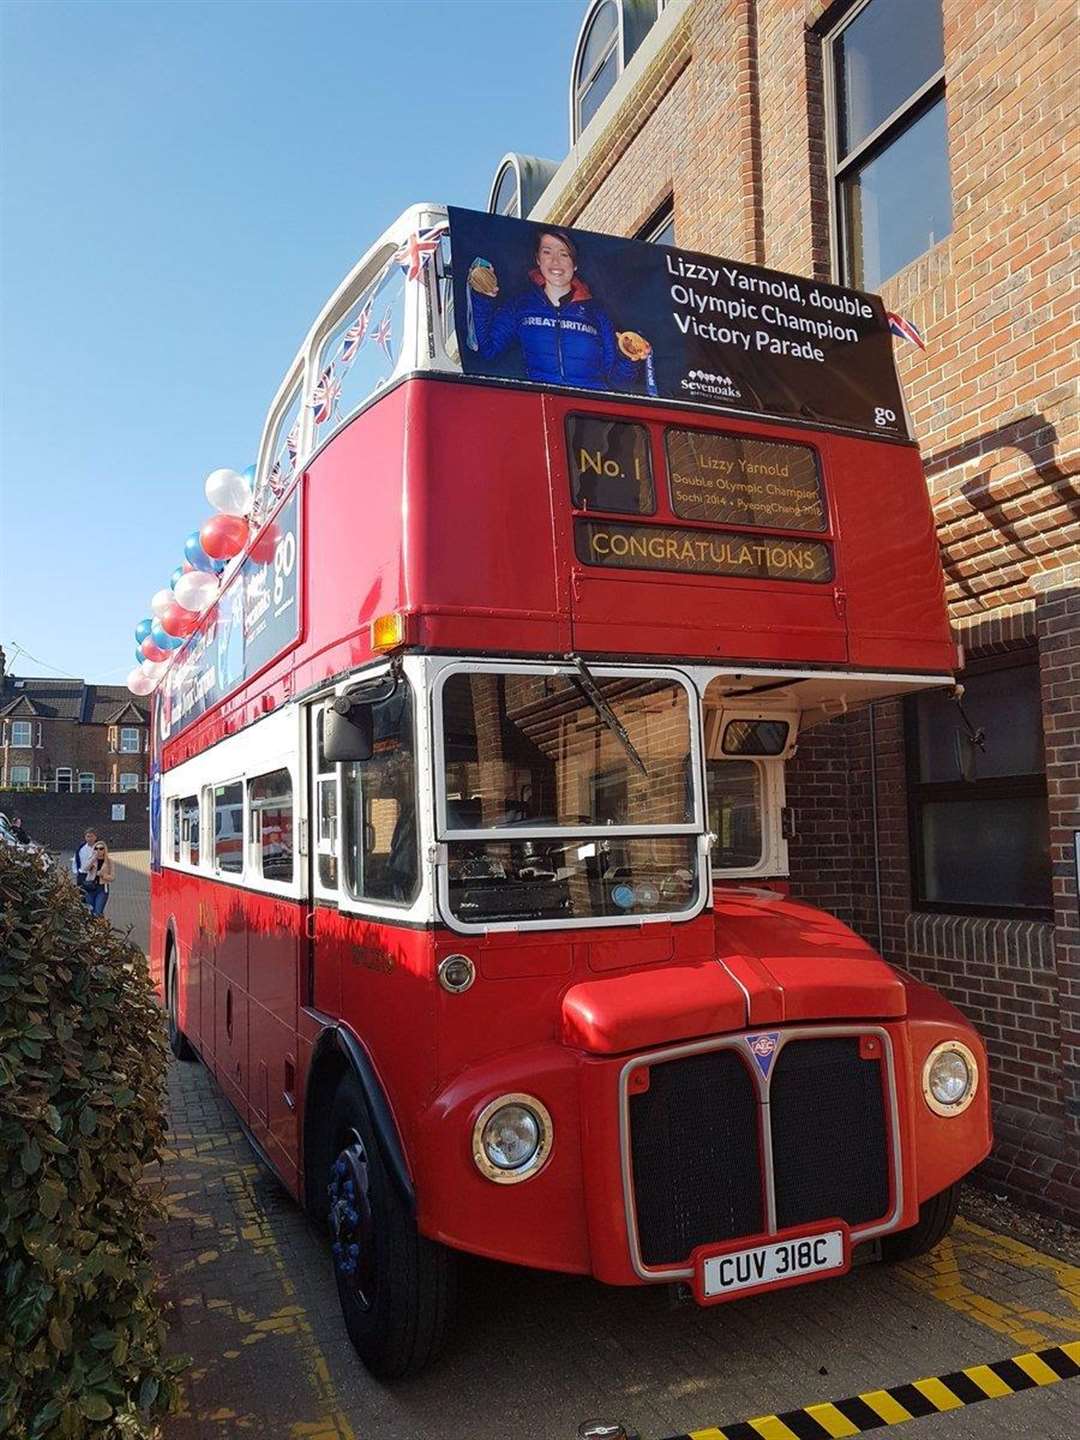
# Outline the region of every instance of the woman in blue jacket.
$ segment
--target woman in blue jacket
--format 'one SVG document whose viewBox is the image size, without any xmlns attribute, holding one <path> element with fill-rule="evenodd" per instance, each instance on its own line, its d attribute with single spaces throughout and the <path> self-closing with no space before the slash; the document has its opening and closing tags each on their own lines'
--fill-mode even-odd
<svg viewBox="0 0 1080 1440">
<path fill-rule="evenodd" d="M 571 236 L 557 230 L 542 230 L 538 236 L 534 267 L 529 273 L 530 289 L 501 305 L 496 302 L 499 286 L 494 270 L 486 260 L 474 259 L 467 278 L 471 311 L 469 344 L 482 358 L 495 359 L 517 340 L 521 347 L 526 375 L 530 381 L 599 390 L 625 389 L 634 384 L 638 374 L 638 363 L 651 350 L 646 341 L 631 332 L 618 335 L 606 311 L 594 300 L 587 285 L 577 274 L 577 251 Z"/>
</svg>

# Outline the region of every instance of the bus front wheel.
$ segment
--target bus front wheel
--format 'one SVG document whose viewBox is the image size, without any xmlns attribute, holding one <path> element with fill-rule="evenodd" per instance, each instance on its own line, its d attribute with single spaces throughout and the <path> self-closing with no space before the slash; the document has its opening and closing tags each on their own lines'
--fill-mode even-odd
<svg viewBox="0 0 1080 1440">
<path fill-rule="evenodd" d="M 379 1377 L 398 1378 L 419 1372 L 436 1358 L 446 1338 L 456 1290 L 456 1255 L 420 1234 L 411 1213 L 390 1178 L 380 1152 L 361 1085 L 351 1072 L 340 1080 L 331 1108 L 332 1159 L 328 1191 L 328 1212 L 337 1289 L 349 1337 L 367 1368 Z"/>
<path fill-rule="evenodd" d="M 926 1253 L 934 1248 L 948 1235 L 957 1214 L 961 1187 L 956 1183 L 924 1202 L 920 1208 L 918 1224 L 908 1230 L 884 1237 L 882 1243 L 882 1256 L 889 1263 L 903 1262 Z"/>
<path fill-rule="evenodd" d="M 178 971 L 175 959 L 170 953 L 167 969 L 166 984 L 166 1015 L 169 1046 L 174 1056 L 181 1061 L 194 1061 L 196 1054 L 180 1028 L 178 1010 Z"/>
</svg>

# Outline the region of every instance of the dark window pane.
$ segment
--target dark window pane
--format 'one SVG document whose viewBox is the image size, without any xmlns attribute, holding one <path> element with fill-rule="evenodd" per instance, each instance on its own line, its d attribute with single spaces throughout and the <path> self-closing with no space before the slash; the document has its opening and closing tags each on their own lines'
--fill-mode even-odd
<svg viewBox="0 0 1080 1440">
<path fill-rule="evenodd" d="M 756 764 L 746 761 L 708 761 L 707 767 L 708 824 L 717 838 L 712 851 L 713 870 L 751 868 L 762 859 L 761 796 L 761 772 Z"/>
<path fill-rule="evenodd" d="M 1040 796 L 924 802 L 920 810 L 925 900 L 936 903 L 1041 909 L 1051 904 L 1049 837 L 1046 799 Z"/>
<path fill-rule="evenodd" d="M 613 48 L 607 59 L 588 88 L 581 94 L 579 105 L 579 132 L 584 130 L 614 85 L 618 72 L 618 63 L 617 50 Z"/>
<path fill-rule="evenodd" d="M 580 509 L 628 513 L 652 514 L 655 508 L 649 435 L 646 427 L 596 416 L 572 415 L 567 418 L 567 441 L 572 493 L 575 506 Z"/>
<path fill-rule="evenodd" d="M 1043 774 L 1044 763 L 1039 669 L 1036 663 L 964 675 L 964 708 L 973 726 L 985 730 L 985 750 L 971 751 L 971 743 L 955 702 L 945 694 L 929 693 L 918 696 L 918 778 L 924 782 L 953 782 L 966 777 L 959 758 L 964 755 L 968 765 L 967 778 L 977 780 L 998 777 Z"/>
<path fill-rule="evenodd" d="M 768 720 L 733 720 L 726 725 L 722 743 L 722 750 L 725 755 L 751 755 L 772 756 L 779 755 L 786 746 L 790 727 L 788 721 Z"/>
<path fill-rule="evenodd" d="M 182 830 L 188 845 L 188 861 L 193 866 L 198 866 L 200 862 L 199 805 L 197 797 L 189 797 L 181 801 L 182 813 Z"/>
<path fill-rule="evenodd" d="M 675 246 L 675 225 L 673 213 L 669 213 L 667 217 L 648 234 L 642 237 L 651 243 Z"/>
<path fill-rule="evenodd" d="M 838 152 L 841 159 L 879 126 L 944 65 L 941 0 L 873 0 L 839 35 L 834 47 L 838 116 Z"/>
<path fill-rule="evenodd" d="M 949 234 L 952 227 L 952 207 L 946 139 L 945 104 L 943 97 L 897 136 L 884 150 L 840 183 L 846 238 L 846 282 L 859 288 L 876 292 L 882 283 Z"/>
</svg>

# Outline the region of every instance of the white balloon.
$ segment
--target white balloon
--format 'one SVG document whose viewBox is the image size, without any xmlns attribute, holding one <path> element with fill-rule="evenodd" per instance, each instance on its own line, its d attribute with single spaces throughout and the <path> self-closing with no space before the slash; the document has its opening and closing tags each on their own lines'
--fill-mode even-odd
<svg viewBox="0 0 1080 1440">
<path fill-rule="evenodd" d="M 160 617 L 168 607 L 175 599 L 173 591 L 169 588 L 163 588 L 154 594 L 150 603 L 151 613 L 156 617 Z"/>
<path fill-rule="evenodd" d="M 155 687 L 155 682 L 146 675 L 140 666 L 131 670 L 127 678 L 127 686 L 131 692 L 137 696 L 148 696 Z"/>
<path fill-rule="evenodd" d="M 164 674 L 168 667 L 169 661 L 152 661 L 148 659 L 144 659 L 141 663 L 141 667 L 145 675 L 155 682 Z"/>
<path fill-rule="evenodd" d="M 218 592 L 218 581 L 215 575 L 201 571 L 191 571 L 181 576 L 176 582 L 175 593 L 176 602 L 185 610 L 195 613 L 203 612 L 216 599 Z"/>
<path fill-rule="evenodd" d="M 244 476 L 232 469 L 223 468 L 213 471 L 206 479 L 204 488 L 207 499 L 212 506 L 221 513 L 239 517 L 245 516 L 251 507 L 252 493 L 249 483 Z"/>
</svg>

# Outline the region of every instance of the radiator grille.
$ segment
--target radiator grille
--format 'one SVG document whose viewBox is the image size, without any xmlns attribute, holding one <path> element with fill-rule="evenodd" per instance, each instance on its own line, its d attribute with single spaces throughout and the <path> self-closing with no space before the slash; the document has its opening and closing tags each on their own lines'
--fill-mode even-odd
<svg viewBox="0 0 1080 1440">
<path fill-rule="evenodd" d="M 765 1224 L 759 1152 L 758 1107 L 754 1085 L 741 1058 L 732 1050 L 720 1050 L 660 1063 L 650 1068 L 650 1089 L 630 1097 L 630 1141 L 641 1259 L 651 1267 L 683 1261 L 696 1246 L 759 1232 Z"/>
<path fill-rule="evenodd" d="M 884 1217 L 890 1202 L 885 1108 L 880 1059 L 862 1059 L 857 1036 L 790 1042 L 777 1057 L 771 1084 L 772 1131 L 778 1229 L 838 1216 L 854 1227 Z"/>
</svg>

